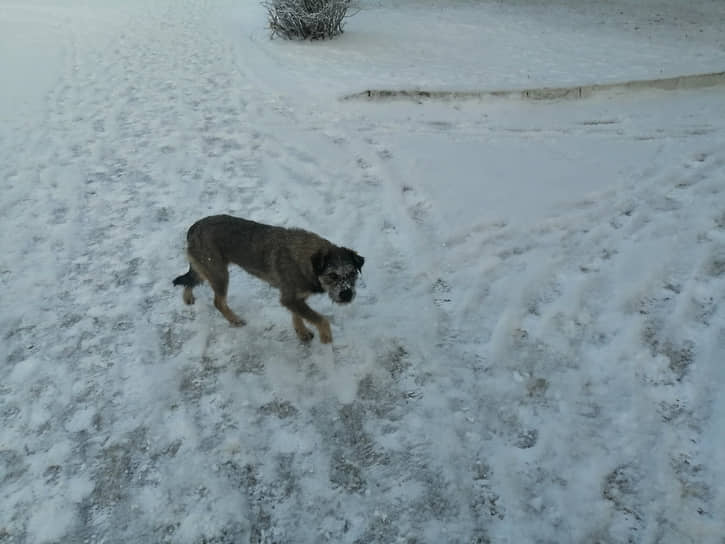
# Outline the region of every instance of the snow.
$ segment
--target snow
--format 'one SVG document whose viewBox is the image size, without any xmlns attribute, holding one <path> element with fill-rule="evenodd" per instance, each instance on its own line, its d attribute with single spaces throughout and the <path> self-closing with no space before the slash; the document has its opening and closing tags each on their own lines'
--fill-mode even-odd
<svg viewBox="0 0 725 544">
<path fill-rule="evenodd" d="M 240 4 L 225 13 L 227 29 L 234 34 L 241 28 L 249 39 L 237 44 L 247 49 L 251 43 L 263 49 L 263 54 L 254 59 L 245 58 L 245 65 L 259 67 L 254 77 L 278 88 L 284 86 L 298 94 L 338 96 L 371 88 L 422 88 L 430 90 L 495 90 L 605 83 L 722 71 L 725 58 L 725 33 L 722 28 L 723 7 L 716 0 L 684 4 L 678 0 L 613 0 L 609 2 L 525 0 L 479 2 L 475 0 L 362 0 L 361 11 L 347 22 L 344 39 L 331 41 L 323 47 L 308 43 L 267 42 L 268 32 L 258 24 L 265 10 Z"/>
<path fill-rule="evenodd" d="M 721 393 L 725 384 L 725 101 L 722 86 L 684 91 L 609 91 L 582 100 L 344 101 L 339 97 L 369 89 L 497 90 L 616 82 L 722 70 L 725 46 L 723 2 L 662 0 L 597 2 L 366 1 L 338 39 L 314 44 L 267 40 L 263 9 L 254 2 L 0 0 L 0 119 L 1 241 L 0 542 L 357 542 L 639 542 L 720 544 L 725 533 L 725 407 Z M 186 307 L 170 279 L 184 271 L 184 232 L 203 215 L 221 212 L 310 229 L 358 251 L 367 258 L 356 302 L 344 308 L 318 296 L 310 304 L 331 317 L 335 344 L 300 346 L 275 291 L 232 269 L 229 303 L 249 324 L 232 329 L 213 307 L 209 287 L 198 288 L 196 306 Z"/>
</svg>

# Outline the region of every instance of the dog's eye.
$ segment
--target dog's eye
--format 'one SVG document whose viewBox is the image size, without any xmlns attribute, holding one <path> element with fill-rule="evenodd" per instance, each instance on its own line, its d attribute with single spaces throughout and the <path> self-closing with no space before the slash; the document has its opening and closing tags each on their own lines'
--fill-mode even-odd
<svg viewBox="0 0 725 544">
<path fill-rule="evenodd" d="M 332 281 L 336 281 L 339 280 L 339 275 L 336 273 L 333 272 L 328 274 L 328 278 Z"/>
</svg>

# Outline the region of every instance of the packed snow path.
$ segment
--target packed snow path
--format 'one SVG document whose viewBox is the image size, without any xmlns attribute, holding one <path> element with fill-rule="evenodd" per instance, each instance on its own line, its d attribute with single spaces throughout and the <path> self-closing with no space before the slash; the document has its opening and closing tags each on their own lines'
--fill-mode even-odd
<svg viewBox="0 0 725 544">
<path fill-rule="evenodd" d="M 11 89 L 17 109 L 5 105 L 0 133 L 2 336 L 3 378 L 0 384 L 0 542 L 372 543 L 377 542 L 643 542 L 720 544 L 724 533 L 725 425 L 725 105 L 721 90 L 608 97 L 574 105 L 505 103 L 347 105 L 292 97 L 273 87 L 275 59 L 256 40 L 232 34 L 223 3 L 167 1 L 81 9 L 68 2 L 56 7 L 3 6 L 4 21 L 48 30 L 21 44 L 49 56 L 47 72 L 29 69 L 16 54 Z M 199 288 L 195 307 L 185 307 L 170 280 L 185 270 L 184 233 L 195 219 L 219 211 L 313 230 L 366 256 L 359 298 L 348 308 L 335 307 L 321 297 L 310 304 L 332 317 L 335 346 L 300 345 L 275 291 L 233 270 L 228 302 L 249 324 L 232 329 L 212 306 L 209 288 Z"/>
</svg>

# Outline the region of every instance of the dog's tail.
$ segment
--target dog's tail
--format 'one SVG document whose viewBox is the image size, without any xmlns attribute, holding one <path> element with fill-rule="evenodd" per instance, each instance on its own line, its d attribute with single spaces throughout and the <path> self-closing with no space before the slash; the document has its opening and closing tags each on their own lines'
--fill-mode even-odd
<svg viewBox="0 0 725 544">
<path fill-rule="evenodd" d="M 180 276 L 176 277 L 173 281 L 173 285 L 177 286 L 182 285 L 186 287 L 193 287 L 202 283 L 201 279 L 199 277 L 195 271 L 190 267 L 188 272 Z"/>
</svg>

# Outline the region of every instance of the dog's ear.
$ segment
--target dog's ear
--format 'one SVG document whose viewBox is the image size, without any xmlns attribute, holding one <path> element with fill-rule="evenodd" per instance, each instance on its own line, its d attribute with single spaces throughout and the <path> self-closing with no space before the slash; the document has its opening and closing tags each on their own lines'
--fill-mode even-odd
<svg viewBox="0 0 725 544">
<path fill-rule="evenodd" d="M 327 260 L 328 254 L 324 250 L 319 250 L 312 255 L 311 260 L 312 268 L 316 276 L 320 276 L 324 272 Z"/>
<path fill-rule="evenodd" d="M 352 250 L 348 250 L 350 253 L 354 266 L 357 268 L 358 272 L 361 272 L 361 269 L 364 264 L 365 260 L 364 257 L 363 257 L 356 252 Z"/>
</svg>

